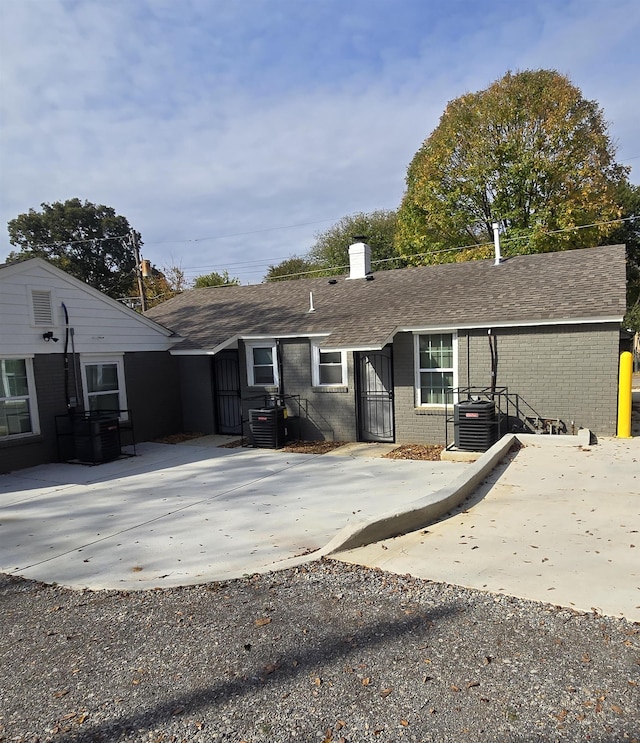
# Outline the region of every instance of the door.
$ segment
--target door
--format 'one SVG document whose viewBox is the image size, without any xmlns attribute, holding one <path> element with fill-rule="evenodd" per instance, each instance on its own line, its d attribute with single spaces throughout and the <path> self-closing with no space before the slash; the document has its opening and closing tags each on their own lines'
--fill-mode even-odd
<svg viewBox="0 0 640 743">
<path fill-rule="evenodd" d="M 395 437 L 394 424 L 392 362 L 390 346 L 381 351 L 369 352 L 360 352 L 356 354 L 359 440 L 364 441 L 393 442 Z"/>
<path fill-rule="evenodd" d="M 238 435 L 242 434 L 242 414 L 239 367 L 239 357 L 237 351 L 222 351 L 214 357 L 214 373 L 217 419 L 217 429 L 220 434 Z"/>
</svg>

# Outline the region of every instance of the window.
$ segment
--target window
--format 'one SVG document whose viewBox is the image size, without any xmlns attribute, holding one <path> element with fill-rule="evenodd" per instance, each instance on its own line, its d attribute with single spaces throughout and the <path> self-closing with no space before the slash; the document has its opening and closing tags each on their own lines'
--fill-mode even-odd
<svg viewBox="0 0 640 743">
<path fill-rule="evenodd" d="M 82 374 L 83 378 L 85 410 L 89 412 L 114 411 L 123 410 L 127 407 L 123 365 L 121 357 L 106 357 L 98 359 L 82 359 Z M 121 418 L 126 419 L 126 414 L 122 413 Z"/>
<path fill-rule="evenodd" d="M 39 428 L 35 395 L 35 384 L 33 376 L 32 363 L 31 358 L 5 358 L 0 360 L 0 438 L 39 433 Z"/>
<path fill-rule="evenodd" d="M 277 355 L 275 343 L 267 342 L 257 342 L 255 343 L 247 343 L 246 349 L 247 367 L 247 377 L 249 386 L 276 386 L 278 382 Z"/>
<path fill-rule="evenodd" d="M 347 382 L 346 355 L 344 351 L 323 351 L 317 343 L 312 343 L 312 382 L 313 386 L 346 386 Z"/>
<path fill-rule="evenodd" d="M 416 376 L 417 402 L 418 406 L 431 405 L 441 406 L 454 401 L 451 391 L 457 384 L 457 338 L 455 333 L 439 333 L 415 336 L 417 368 Z"/>
</svg>

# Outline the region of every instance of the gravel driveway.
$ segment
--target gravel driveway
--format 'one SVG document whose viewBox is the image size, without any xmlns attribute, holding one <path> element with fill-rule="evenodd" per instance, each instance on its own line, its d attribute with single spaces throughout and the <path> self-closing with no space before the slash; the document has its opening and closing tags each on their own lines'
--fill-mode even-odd
<svg viewBox="0 0 640 743">
<path fill-rule="evenodd" d="M 640 740 L 640 627 L 624 620 L 481 592 L 324 560 L 291 570 L 221 583 L 141 592 L 73 591 L 0 575 L 0 740 L 34 743 L 96 741 L 227 741 L 252 743 L 295 741 L 493 741 L 525 743 L 559 741 L 611 743 Z"/>
</svg>

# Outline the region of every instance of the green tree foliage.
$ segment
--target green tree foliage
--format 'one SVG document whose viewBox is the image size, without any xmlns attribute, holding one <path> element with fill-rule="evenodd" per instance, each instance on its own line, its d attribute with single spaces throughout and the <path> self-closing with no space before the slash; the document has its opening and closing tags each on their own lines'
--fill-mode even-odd
<svg viewBox="0 0 640 743">
<path fill-rule="evenodd" d="M 441 252 L 462 246 L 492 243 L 492 221 L 500 223 L 505 254 L 550 251 L 603 244 L 613 227 L 598 226 L 575 230 L 570 228 L 612 221 L 620 216 L 619 187 L 626 180 L 627 170 L 617 164 L 601 109 L 596 102 L 583 99 L 581 91 L 564 76 L 550 69 L 507 74 L 485 90 L 460 96 L 448 104 L 435 131 L 425 141 L 408 168 L 407 187 L 399 212 L 396 245 L 399 254 L 409 257 L 418 253 L 432 254 L 413 262 L 444 262 L 483 257 L 483 250 Z M 490 244 L 485 254 L 492 254 Z"/>
<path fill-rule="evenodd" d="M 396 231 L 397 215 L 395 211 L 387 210 L 378 210 L 370 213 L 359 212 L 342 218 L 327 230 L 316 235 L 316 241 L 308 253 L 307 259 L 320 268 L 326 269 L 326 275 L 344 273 L 349 264 L 348 248 L 356 236 L 365 236 L 367 244 L 371 247 L 373 269 L 383 270 L 400 266 L 394 244 L 394 239 Z"/>
<path fill-rule="evenodd" d="M 240 280 L 237 278 L 229 276 L 228 271 L 225 270 L 222 274 L 214 272 L 196 277 L 193 284 L 194 288 L 216 287 L 233 286 L 240 285 Z"/>
<path fill-rule="evenodd" d="M 619 187 L 618 200 L 622 208 L 622 218 L 624 219 L 606 241 L 611 244 L 625 244 L 627 248 L 627 312 L 624 323 L 625 327 L 640 333 L 640 186 L 624 183 Z"/>
<path fill-rule="evenodd" d="M 75 277 L 114 298 L 126 296 L 134 285 L 136 262 L 135 253 L 129 239 L 131 228 L 126 218 L 116 214 L 113 208 L 74 198 L 64 202 L 42 203 L 40 212 L 33 209 L 20 215 L 8 223 L 10 243 L 20 249 L 7 256 L 8 263 L 38 256 L 45 259 Z"/>
<path fill-rule="evenodd" d="M 319 267 L 306 258 L 297 256 L 292 256 L 275 265 L 270 265 L 264 278 L 266 281 L 289 280 L 303 278 L 320 275 L 312 272 Z"/>
</svg>

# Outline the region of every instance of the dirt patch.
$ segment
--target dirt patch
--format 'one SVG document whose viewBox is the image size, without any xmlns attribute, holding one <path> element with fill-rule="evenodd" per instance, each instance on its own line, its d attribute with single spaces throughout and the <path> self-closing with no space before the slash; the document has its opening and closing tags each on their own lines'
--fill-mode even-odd
<svg viewBox="0 0 640 743">
<path fill-rule="evenodd" d="M 155 439 L 153 439 L 153 443 L 174 444 L 178 444 L 190 440 L 202 437 L 206 434 L 198 432 L 183 432 Z"/>
<path fill-rule="evenodd" d="M 331 441 L 321 440 L 319 441 L 293 441 L 288 443 L 283 449 L 284 451 L 294 453 L 323 454 L 343 446 L 349 442 L 337 441 Z"/>
<path fill-rule="evenodd" d="M 385 458 L 396 459 L 400 459 L 434 461 L 440 460 L 444 447 L 440 445 L 432 445 L 404 444 L 393 450 L 384 456 Z"/>
</svg>

